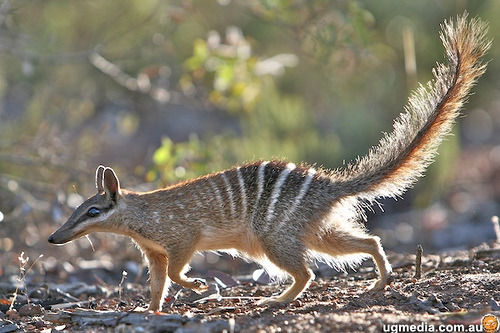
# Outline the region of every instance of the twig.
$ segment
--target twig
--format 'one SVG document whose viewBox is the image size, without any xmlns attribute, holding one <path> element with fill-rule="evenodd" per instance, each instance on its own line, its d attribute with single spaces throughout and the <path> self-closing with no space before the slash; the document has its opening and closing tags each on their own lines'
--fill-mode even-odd
<svg viewBox="0 0 500 333">
<path fill-rule="evenodd" d="M 28 190 L 33 191 L 38 191 L 46 193 L 54 193 L 58 189 L 57 185 L 50 183 L 43 182 L 30 179 L 26 179 L 25 177 L 19 177 L 12 175 L 4 173 L 0 173 L 0 179 L 4 179 L 1 181 L 6 182 L 12 180 L 19 184 Z"/>
<path fill-rule="evenodd" d="M 231 307 L 217 307 L 209 311 L 207 314 L 208 315 L 214 314 L 219 312 L 232 311 L 233 311 L 237 308 L 233 306 Z"/>
<path fill-rule="evenodd" d="M 93 244 L 89 236 L 90 235 L 87 235 L 85 236 L 89 243 L 90 243 L 92 251 L 95 252 L 95 249 Z"/>
<path fill-rule="evenodd" d="M 68 299 L 73 301 L 77 302 L 81 301 L 79 299 L 73 296 L 67 292 L 64 291 L 59 288 L 57 288 L 56 287 L 55 292 Z"/>
<path fill-rule="evenodd" d="M 64 303 L 52 305 L 51 304 L 50 309 L 55 310 L 59 310 L 77 307 L 82 307 L 86 306 L 91 302 L 89 301 L 77 301 L 79 302 L 74 302 Z"/>
<path fill-rule="evenodd" d="M 249 297 L 241 296 L 233 296 L 235 297 L 227 296 L 223 296 L 222 295 L 221 300 L 246 300 L 244 299 L 253 300 L 260 300 L 263 298 L 261 297 L 255 297 L 247 296 Z"/>
<path fill-rule="evenodd" d="M 493 216 L 491 219 L 491 221 L 493 224 L 496 237 L 496 243 L 499 244 L 500 244 L 500 230 L 499 217 L 497 216 Z"/>
<path fill-rule="evenodd" d="M 420 300 L 417 294 L 413 294 L 413 295 L 409 297 L 409 304 L 412 304 L 425 311 L 431 314 L 435 314 L 439 312 L 438 309 L 437 309 L 430 305 L 428 305 L 428 302 Z"/>
<path fill-rule="evenodd" d="M 231 318 L 228 319 L 229 329 L 230 327 L 229 332 L 230 333 L 234 333 L 235 329 L 235 318 L 233 317 Z"/>
<path fill-rule="evenodd" d="M 28 167 L 33 166 L 39 168 L 41 165 L 48 168 L 59 170 L 63 170 L 67 172 L 76 177 L 81 175 L 81 173 L 88 173 L 88 170 L 78 170 L 63 163 L 40 156 L 22 155 L 17 155 L 6 153 L 0 153 L 0 161 L 6 161 L 4 162 L 20 165 L 24 167 Z"/>
<path fill-rule="evenodd" d="M 15 301 L 16 301 L 21 284 L 25 279 L 30 270 L 31 270 L 38 260 L 43 257 L 43 254 L 40 254 L 38 258 L 26 269 L 26 266 L 29 261 L 29 257 L 24 258 L 24 252 L 21 252 L 20 257 L 19 255 L 18 259 L 20 263 L 20 272 L 18 278 L 18 283 L 15 290 L 13 298 L 10 305 L 9 310 L 12 310 L 14 306 Z"/>
<path fill-rule="evenodd" d="M 422 262 L 421 264 L 423 250 L 422 246 L 420 245 L 421 244 L 417 245 L 416 259 L 415 264 L 415 273 L 414 277 L 415 279 L 419 279 L 421 278 L 422 268 Z"/>
<path fill-rule="evenodd" d="M 123 283 L 126 278 L 128 274 L 124 269 L 122 272 L 122 276 L 121 280 L 119 284 L 119 301 L 122 302 Z"/>
<path fill-rule="evenodd" d="M 27 205 L 36 210 L 46 212 L 50 211 L 50 203 L 43 201 L 39 200 L 31 194 L 31 192 L 21 187 L 16 181 L 4 179 L 0 174 L 0 185 L 4 187 L 8 190 L 14 195 L 24 201 Z"/>
<path fill-rule="evenodd" d="M 130 91 L 143 93 L 148 95 L 155 100 L 162 103 L 171 102 L 175 100 L 179 100 L 180 96 L 172 91 L 168 91 L 164 88 L 153 85 L 147 75 L 141 74 L 136 78 L 122 71 L 119 66 L 106 59 L 96 51 L 89 55 L 89 60 L 90 64 L 103 73 L 108 76 L 121 86 Z"/>
</svg>

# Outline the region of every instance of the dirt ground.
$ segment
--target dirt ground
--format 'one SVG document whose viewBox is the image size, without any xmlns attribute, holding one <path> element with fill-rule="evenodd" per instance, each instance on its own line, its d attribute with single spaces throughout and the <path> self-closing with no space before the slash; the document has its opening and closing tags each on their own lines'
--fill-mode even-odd
<svg viewBox="0 0 500 333">
<path fill-rule="evenodd" d="M 288 305 L 269 307 L 255 305 L 258 299 L 280 293 L 288 284 L 263 284 L 251 275 L 234 278 L 220 271 L 209 272 L 210 290 L 201 296 L 174 285 L 163 308 L 163 312 L 153 313 L 142 312 L 147 306 L 149 299 L 148 284 L 121 283 L 117 285 L 110 285 L 103 281 L 87 284 L 77 268 L 66 278 L 67 283 L 56 283 L 50 276 L 50 272 L 42 279 L 32 279 L 16 291 L 19 281 L 0 282 L 0 332 L 29 331 L 53 332 L 57 331 L 100 332 L 118 331 L 123 332 L 290 332 L 411 332 L 436 331 L 441 328 L 447 331 L 481 331 L 481 318 L 488 313 L 500 318 L 500 244 L 484 244 L 471 250 L 437 255 L 423 255 L 422 260 L 422 278 L 415 279 L 415 255 L 391 255 L 390 260 L 394 270 L 392 283 L 383 292 L 368 292 L 367 287 L 375 278 L 373 266 L 364 266 L 356 273 L 343 273 L 330 278 L 317 278 L 298 300 Z M 11 310 L 13 295 L 17 296 Z"/>
</svg>

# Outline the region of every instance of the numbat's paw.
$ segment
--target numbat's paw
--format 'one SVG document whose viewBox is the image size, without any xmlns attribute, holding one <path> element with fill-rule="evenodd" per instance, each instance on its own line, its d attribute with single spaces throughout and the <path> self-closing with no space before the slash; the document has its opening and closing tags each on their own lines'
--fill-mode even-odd
<svg viewBox="0 0 500 333">
<path fill-rule="evenodd" d="M 388 283 L 387 282 L 389 281 L 385 280 L 377 280 L 370 285 L 368 290 L 371 291 L 379 291 L 383 290 Z"/>
<path fill-rule="evenodd" d="M 279 299 L 281 298 L 274 297 L 270 297 L 258 301 L 257 304 L 257 305 L 270 306 L 275 306 L 288 304 L 290 301 Z"/>
<path fill-rule="evenodd" d="M 385 278 L 381 278 L 378 280 L 372 283 L 369 288 L 369 291 L 377 291 L 384 290 L 385 286 L 390 284 L 393 280 L 392 272 L 390 270 Z"/>
</svg>

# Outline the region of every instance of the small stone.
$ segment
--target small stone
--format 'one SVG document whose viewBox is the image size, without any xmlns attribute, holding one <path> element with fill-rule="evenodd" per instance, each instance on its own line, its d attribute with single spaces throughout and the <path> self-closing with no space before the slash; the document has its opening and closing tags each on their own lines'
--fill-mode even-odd
<svg viewBox="0 0 500 333">
<path fill-rule="evenodd" d="M 267 273 L 264 269 L 258 269 L 253 272 L 252 277 L 254 281 L 260 284 L 269 284 L 271 280 L 270 276 Z"/>
<path fill-rule="evenodd" d="M 33 316 L 38 315 L 42 313 L 42 308 L 40 305 L 30 304 L 24 304 L 19 310 L 19 315 L 22 316 Z"/>
<path fill-rule="evenodd" d="M 37 288 L 30 292 L 29 296 L 32 300 L 34 298 L 37 299 L 45 299 L 48 297 L 48 293 L 47 289 L 43 288 Z"/>
<path fill-rule="evenodd" d="M 25 329 L 27 330 L 25 331 L 35 331 L 36 327 L 36 326 L 32 324 L 28 324 Z"/>
<path fill-rule="evenodd" d="M 494 299 L 495 298 L 490 298 L 489 303 L 490 306 L 493 311 L 500 311 L 500 306 L 499 302 Z"/>
<path fill-rule="evenodd" d="M 460 307 L 456 304 L 453 302 L 447 302 L 449 303 L 445 304 L 446 309 L 450 312 L 455 312 L 460 310 Z"/>
<path fill-rule="evenodd" d="M 10 319 L 15 319 L 19 317 L 19 314 L 17 310 L 15 309 L 11 309 L 7 311 L 6 314 Z"/>
</svg>

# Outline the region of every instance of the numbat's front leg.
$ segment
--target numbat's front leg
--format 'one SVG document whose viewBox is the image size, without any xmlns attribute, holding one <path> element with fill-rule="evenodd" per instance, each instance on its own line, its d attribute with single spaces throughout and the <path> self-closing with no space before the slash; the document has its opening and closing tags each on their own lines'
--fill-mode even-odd
<svg viewBox="0 0 500 333">
<path fill-rule="evenodd" d="M 150 284 L 151 296 L 151 301 L 148 310 L 155 311 L 161 311 L 162 306 L 163 302 L 164 296 L 168 290 L 167 282 L 168 282 L 167 272 L 168 260 L 166 256 L 162 254 L 153 252 L 145 253 L 149 263 Z"/>
<path fill-rule="evenodd" d="M 202 293 L 207 290 L 208 290 L 208 286 L 205 280 L 199 279 L 189 278 L 185 276 L 184 272 L 186 268 L 191 257 L 193 251 L 187 251 L 186 253 L 171 255 L 169 264 L 168 269 L 168 274 L 171 280 L 185 288 L 190 289 L 198 293 Z"/>
</svg>

